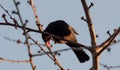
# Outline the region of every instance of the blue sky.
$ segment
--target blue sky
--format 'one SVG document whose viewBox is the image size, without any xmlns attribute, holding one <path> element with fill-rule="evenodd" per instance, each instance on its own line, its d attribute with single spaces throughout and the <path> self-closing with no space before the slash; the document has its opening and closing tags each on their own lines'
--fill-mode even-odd
<svg viewBox="0 0 120 70">
<path fill-rule="evenodd" d="M 83 16 L 84 16 L 84 12 L 80 0 L 38 0 L 34 0 L 37 10 L 37 12 L 40 18 L 40 20 L 44 27 L 45 28 L 50 22 L 61 19 L 61 20 L 65 20 L 68 24 L 75 28 L 79 34 L 77 37 L 78 42 L 86 45 L 90 45 L 90 38 L 88 28 L 86 23 L 80 19 L 82 15 Z M 98 45 L 109 37 L 106 33 L 108 29 L 109 30 L 113 33 L 114 28 L 118 28 L 120 25 L 120 8 L 119 10 L 120 4 L 120 0 L 103 0 L 95 1 L 91 0 L 87 2 L 89 5 L 91 1 L 92 2 L 96 5 L 90 9 L 91 15 L 95 30 L 96 34 L 100 35 L 99 36 L 97 39 Z M 15 28 L 11 27 L 4 26 L 0 26 L 0 57 L 3 57 L 9 59 L 17 59 L 19 60 L 28 59 L 27 49 L 25 45 L 19 44 L 19 45 L 13 42 L 7 40 L 3 38 L 5 36 L 15 40 L 20 39 L 23 41 L 25 40 L 23 35 L 22 34 L 22 30 L 18 29 L 17 31 Z M 91 66 L 91 60 L 83 64 L 79 63 L 76 57 L 72 51 L 61 52 L 61 56 L 58 56 L 58 58 L 63 66 L 64 68 L 68 68 L 72 70 L 88 70 Z M 105 51 L 101 54 L 100 63 L 116 66 L 116 65 L 120 65 L 119 61 L 118 60 L 120 59 L 120 55 L 118 55 L 120 48 L 120 43 L 117 44 L 109 47 L 113 48 L 109 54 L 107 51 Z M 21 1 L 20 8 L 21 9 L 20 11 L 24 20 L 28 19 L 29 21 L 30 22 L 26 25 L 29 27 L 37 29 L 36 25 L 35 24 L 35 20 L 31 7 L 27 4 L 26 0 L 19 0 Z M 43 56 L 35 57 L 34 60 L 38 70 L 42 69 L 43 70 L 57 70 L 58 68 L 59 67 L 55 66 L 53 61 L 45 55 Z M 10 70 L 8 69 L 15 70 L 32 70 L 29 63 L 20 63 L 0 62 L 0 69 L 5 70 Z M 11 13 L 12 10 L 15 10 L 14 3 L 13 5 L 13 0 L 0 0 L 0 4 L 1 4 Z M 35 33 L 30 33 L 33 38 L 41 43 L 43 43 L 42 39 L 41 38 L 41 34 Z M 53 48 L 53 50 L 63 49 L 64 48 L 68 48 L 68 46 L 64 45 L 55 44 Z M 38 53 L 36 52 L 40 49 L 36 46 L 32 46 L 31 49 L 33 53 Z M 4 13 L 5 13 L 0 7 L 0 16 Z M 100 70 L 106 70 L 104 68 L 100 66 Z M 14 17 L 18 19 L 19 18 L 15 15 L 13 15 Z M 8 22 L 13 22 L 9 19 L 8 15 L 7 18 L 10 21 Z M 0 18 L 0 22 L 2 21 L 4 22 L 2 18 Z M 116 38 L 120 40 L 120 36 Z M 88 54 L 90 54 L 87 50 Z M 115 69 L 113 70 L 117 70 L 119 69 Z"/>
</svg>

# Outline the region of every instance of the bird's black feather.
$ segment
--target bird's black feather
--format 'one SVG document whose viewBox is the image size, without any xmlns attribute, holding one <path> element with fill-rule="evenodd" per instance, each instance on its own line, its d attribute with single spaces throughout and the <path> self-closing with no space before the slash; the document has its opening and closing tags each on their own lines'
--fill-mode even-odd
<svg viewBox="0 0 120 70">
<path fill-rule="evenodd" d="M 69 25 L 67 23 L 61 20 L 57 20 L 59 21 L 51 22 L 44 31 L 49 33 L 62 37 L 67 36 L 72 32 L 68 29 Z"/>
</svg>

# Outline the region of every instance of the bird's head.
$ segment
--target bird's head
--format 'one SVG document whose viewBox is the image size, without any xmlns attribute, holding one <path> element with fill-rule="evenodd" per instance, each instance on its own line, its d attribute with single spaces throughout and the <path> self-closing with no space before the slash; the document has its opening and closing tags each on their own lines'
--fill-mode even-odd
<svg viewBox="0 0 120 70">
<path fill-rule="evenodd" d="M 50 34 L 48 34 L 44 32 L 42 34 L 42 38 L 45 43 L 46 46 L 50 47 L 51 46 L 50 41 L 51 37 Z"/>
</svg>

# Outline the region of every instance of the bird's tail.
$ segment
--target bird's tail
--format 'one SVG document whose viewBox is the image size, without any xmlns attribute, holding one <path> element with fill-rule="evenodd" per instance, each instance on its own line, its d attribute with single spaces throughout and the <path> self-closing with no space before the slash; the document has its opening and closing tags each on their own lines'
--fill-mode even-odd
<svg viewBox="0 0 120 70">
<path fill-rule="evenodd" d="M 65 44 L 72 48 L 73 51 L 77 57 L 80 62 L 80 63 L 84 63 L 84 62 L 89 60 L 90 58 L 89 57 L 82 48 L 78 47 L 72 47 L 75 46 L 69 43 L 67 43 Z"/>
<path fill-rule="evenodd" d="M 80 49 L 81 50 L 73 50 L 78 59 L 81 63 L 85 63 L 84 62 L 89 60 L 90 59 L 88 55 L 86 54 L 84 50 Z"/>
</svg>

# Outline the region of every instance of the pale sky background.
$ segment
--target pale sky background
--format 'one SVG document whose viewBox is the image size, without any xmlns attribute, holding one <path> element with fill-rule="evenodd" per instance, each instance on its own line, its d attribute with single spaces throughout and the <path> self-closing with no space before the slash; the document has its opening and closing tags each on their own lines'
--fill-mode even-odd
<svg viewBox="0 0 120 70">
<path fill-rule="evenodd" d="M 50 22 L 57 20 L 62 19 L 60 20 L 65 20 L 66 22 L 77 30 L 79 34 L 77 37 L 78 42 L 86 45 L 90 45 L 90 38 L 87 25 L 84 21 L 81 21 L 81 16 L 84 16 L 84 11 L 80 0 L 34 0 L 37 10 L 37 12 L 40 18 L 41 23 L 44 25 L 44 29 Z M 108 29 L 109 30 L 113 33 L 114 28 L 118 28 L 120 25 L 120 0 L 94 0 L 96 1 L 91 0 L 87 0 L 88 2 L 86 3 L 90 4 L 90 2 L 92 2 L 96 5 L 90 9 L 92 19 L 95 29 L 96 34 L 100 35 L 99 36 L 97 39 L 98 45 L 109 37 L 106 33 Z M 11 41 L 4 39 L 4 36 L 8 37 L 15 40 L 20 39 L 23 41 L 24 41 L 24 37 L 22 34 L 22 30 L 20 29 L 16 30 L 14 27 L 0 26 L 0 57 L 6 58 L 8 59 L 23 60 L 28 59 L 27 49 L 25 45 L 19 44 L 19 45 Z M 68 51 L 64 52 L 61 52 L 61 56 L 58 56 L 58 58 L 63 67 L 67 69 L 68 68 L 71 70 L 89 70 L 91 66 L 91 60 L 83 64 L 79 63 L 76 57 L 72 51 Z M 107 51 L 105 51 L 101 54 L 100 63 L 106 64 L 110 66 L 110 65 L 115 66 L 120 65 L 120 54 L 119 56 L 120 50 L 120 43 L 117 44 L 109 47 L 113 48 L 109 54 Z M 20 11 L 22 15 L 23 19 L 23 20 L 27 19 L 29 20 L 29 24 L 28 22 L 27 26 L 32 28 L 37 29 L 36 25 L 35 24 L 35 20 L 32 9 L 31 8 L 27 3 L 27 0 L 20 0 L 21 4 L 20 5 Z M 50 58 L 45 55 L 42 56 L 34 57 L 34 61 L 36 66 L 37 66 L 37 70 L 56 70 L 59 68 L 53 64 L 55 63 L 50 59 Z M 28 63 L 16 63 L 4 62 L 0 61 L 0 70 L 32 70 L 30 64 Z M 12 10 L 15 10 L 14 3 L 13 5 L 13 0 L 0 0 L 0 4 L 1 4 L 11 13 Z M 41 38 L 41 34 L 35 33 L 30 33 L 33 38 L 41 43 L 44 43 Z M 68 48 L 68 46 L 64 45 L 60 45 L 56 44 L 55 46 L 54 44 L 53 50 L 63 49 L 64 48 Z M 32 46 L 32 52 L 34 53 L 38 53 L 36 52 L 40 49 L 36 46 Z M 5 12 L 0 8 L 0 16 Z M 107 70 L 101 66 L 100 65 L 100 70 Z M 0 21 L 0 22 L 4 22 L 4 20 L 0 17 Z M 12 22 L 9 18 L 7 14 L 7 20 L 8 18 L 9 22 Z M 19 18 L 15 15 L 11 15 L 14 16 L 15 18 Z M 113 70 L 119 70 L 120 68 L 118 69 L 110 69 Z M 120 39 L 120 35 L 117 39 L 118 40 Z M 87 51 L 90 56 L 90 54 L 87 50 L 86 53 Z"/>
</svg>

